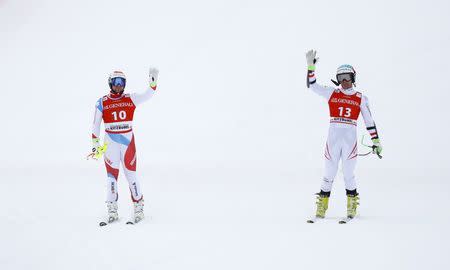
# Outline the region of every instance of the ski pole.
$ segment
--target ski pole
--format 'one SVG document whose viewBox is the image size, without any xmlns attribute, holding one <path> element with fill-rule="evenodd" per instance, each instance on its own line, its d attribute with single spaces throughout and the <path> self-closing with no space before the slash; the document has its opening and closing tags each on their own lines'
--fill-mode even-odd
<svg viewBox="0 0 450 270">
<path fill-rule="evenodd" d="M 381 158 L 382 160 L 382 156 L 374 150 L 377 148 L 375 145 L 368 145 L 364 143 L 365 134 L 364 136 L 363 134 L 361 141 L 361 143 L 362 145 L 372 149 L 372 151 L 362 154 L 358 154 L 358 156 L 366 156 L 372 153 L 372 154 L 376 154 L 380 160 Z"/>
</svg>

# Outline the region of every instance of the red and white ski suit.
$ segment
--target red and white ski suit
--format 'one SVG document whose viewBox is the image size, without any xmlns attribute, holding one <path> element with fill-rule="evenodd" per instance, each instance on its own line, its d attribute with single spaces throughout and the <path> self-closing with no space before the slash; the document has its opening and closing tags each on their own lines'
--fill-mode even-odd
<svg viewBox="0 0 450 270">
<path fill-rule="evenodd" d="M 154 92 L 153 88 L 148 88 L 144 93 L 120 94 L 121 95 L 109 94 L 104 96 L 98 100 L 96 104 L 93 124 L 92 129 L 92 138 L 98 138 L 100 134 L 100 126 L 103 119 L 105 130 L 104 142 L 108 144 L 106 152 L 104 154 L 104 159 L 107 175 L 107 196 L 106 201 L 109 202 L 117 201 L 118 197 L 118 192 L 117 183 L 119 172 L 119 166 L 121 162 L 126 177 L 128 181 L 133 202 L 139 202 L 143 197 L 141 187 L 136 175 L 136 169 L 137 159 L 134 135 L 132 129 L 133 118 L 136 107 L 149 99 L 153 96 Z"/>
<path fill-rule="evenodd" d="M 376 127 L 369 108 L 368 98 L 352 88 L 344 90 L 342 87 L 328 87 L 320 85 L 316 82 L 315 71 L 308 71 L 309 87 L 312 91 L 323 97 L 329 102 L 330 123 L 325 151 L 325 174 L 322 181 L 321 190 L 325 192 L 330 192 L 338 169 L 339 161 L 342 160 L 342 167 L 346 190 L 354 190 L 357 188 L 355 178 L 354 171 L 358 154 L 357 143 L 357 120 L 361 112 L 368 131 L 373 139 L 378 138 Z"/>
</svg>

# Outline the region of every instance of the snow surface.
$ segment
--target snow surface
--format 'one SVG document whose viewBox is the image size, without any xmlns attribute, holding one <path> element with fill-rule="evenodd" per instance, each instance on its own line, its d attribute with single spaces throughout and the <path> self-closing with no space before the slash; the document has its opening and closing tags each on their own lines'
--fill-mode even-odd
<svg viewBox="0 0 450 270">
<path fill-rule="evenodd" d="M 0 2 L 0 78 L 2 89 L 2 154 L 0 160 L 0 269 L 404 269 L 449 269 L 448 244 L 450 237 L 450 174 L 447 141 L 450 91 L 446 79 L 450 73 L 450 19 L 447 15 L 450 5 L 447 1 L 266 1 L 245 0 L 213 1 L 54 1 L 4 1 Z M 320 59 L 316 73 L 321 83 L 328 83 L 338 65 L 348 62 L 356 67 L 358 86 L 369 98 L 384 148 L 384 158 L 380 161 L 374 156 L 360 158 L 356 171 L 361 199 L 360 218 L 346 225 L 336 224 L 345 213 L 345 197 L 341 171 L 336 179 L 327 219 L 317 224 L 307 224 L 306 219 L 314 213 L 314 193 L 318 191 L 322 177 L 323 153 L 328 124 L 326 102 L 305 88 L 305 51 L 317 48 Z M 160 68 L 158 95 L 137 110 L 135 120 L 139 175 L 144 191 L 147 218 L 140 224 L 131 227 L 124 224 L 132 211 L 126 180 L 120 175 L 119 223 L 102 228 L 97 225 L 106 212 L 104 202 L 105 174 L 102 162 L 84 160 L 90 148 L 90 129 L 95 101 L 107 92 L 106 75 L 114 69 L 123 69 L 128 76 L 127 91 L 144 91 L 149 65 Z M 364 133 L 363 122 L 359 123 L 360 134 Z"/>
</svg>

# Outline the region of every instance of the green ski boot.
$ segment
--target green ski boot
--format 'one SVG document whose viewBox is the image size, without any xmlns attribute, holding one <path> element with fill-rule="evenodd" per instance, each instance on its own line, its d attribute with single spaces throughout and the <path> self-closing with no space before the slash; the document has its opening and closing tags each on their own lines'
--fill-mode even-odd
<svg viewBox="0 0 450 270">
<path fill-rule="evenodd" d="M 359 198 L 358 193 L 357 193 L 353 195 L 349 194 L 347 196 L 347 217 L 350 218 L 354 218 L 356 215 L 356 210 L 359 204 Z"/>
<path fill-rule="evenodd" d="M 329 196 L 321 194 L 322 193 L 317 193 L 317 199 L 316 203 L 317 207 L 316 212 L 316 217 L 319 218 L 324 218 L 325 216 L 326 211 L 328 208 Z"/>
</svg>

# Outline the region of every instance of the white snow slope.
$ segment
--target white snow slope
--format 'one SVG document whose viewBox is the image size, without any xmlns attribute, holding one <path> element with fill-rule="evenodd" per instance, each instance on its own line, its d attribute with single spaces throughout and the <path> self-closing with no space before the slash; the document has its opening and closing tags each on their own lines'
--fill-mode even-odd
<svg viewBox="0 0 450 270">
<path fill-rule="evenodd" d="M 447 246 L 450 239 L 450 173 L 447 143 L 450 90 L 446 80 L 450 71 L 450 19 L 447 15 L 450 5 L 447 1 L 278 1 L 233 0 L 225 1 L 53 1 L 4 1 L 0 2 L 0 83 L 2 91 L 2 153 L 0 160 L 0 269 L 196 269 L 450 269 Z M 360 157 L 356 172 L 361 201 L 360 217 L 346 225 L 339 225 L 337 220 L 345 214 L 345 194 L 341 171 L 336 179 L 327 219 L 317 225 L 304 222 L 314 213 L 314 193 L 319 191 L 328 121 L 326 102 L 305 88 L 305 51 L 317 48 L 320 59 L 317 68 L 319 83 L 328 84 L 339 64 L 350 63 L 357 69 L 357 88 L 368 96 L 384 149 L 384 158 Z M 108 92 L 107 73 L 120 68 L 128 75 L 127 91 L 144 91 L 148 68 L 152 64 L 160 69 L 159 89 L 153 99 L 138 109 L 135 115 L 135 131 L 138 155 L 138 172 L 144 191 L 147 219 L 135 226 L 124 225 L 131 213 L 131 202 L 126 180 L 120 174 L 119 223 L 101 228 L 97 224 L 105 215 L 105 174 L 102 162 L 85 161 L 90 148 L 90 128 L 96 99 Z M 360 136 L 366 132 L 360 121 Z"/>
</svg>

